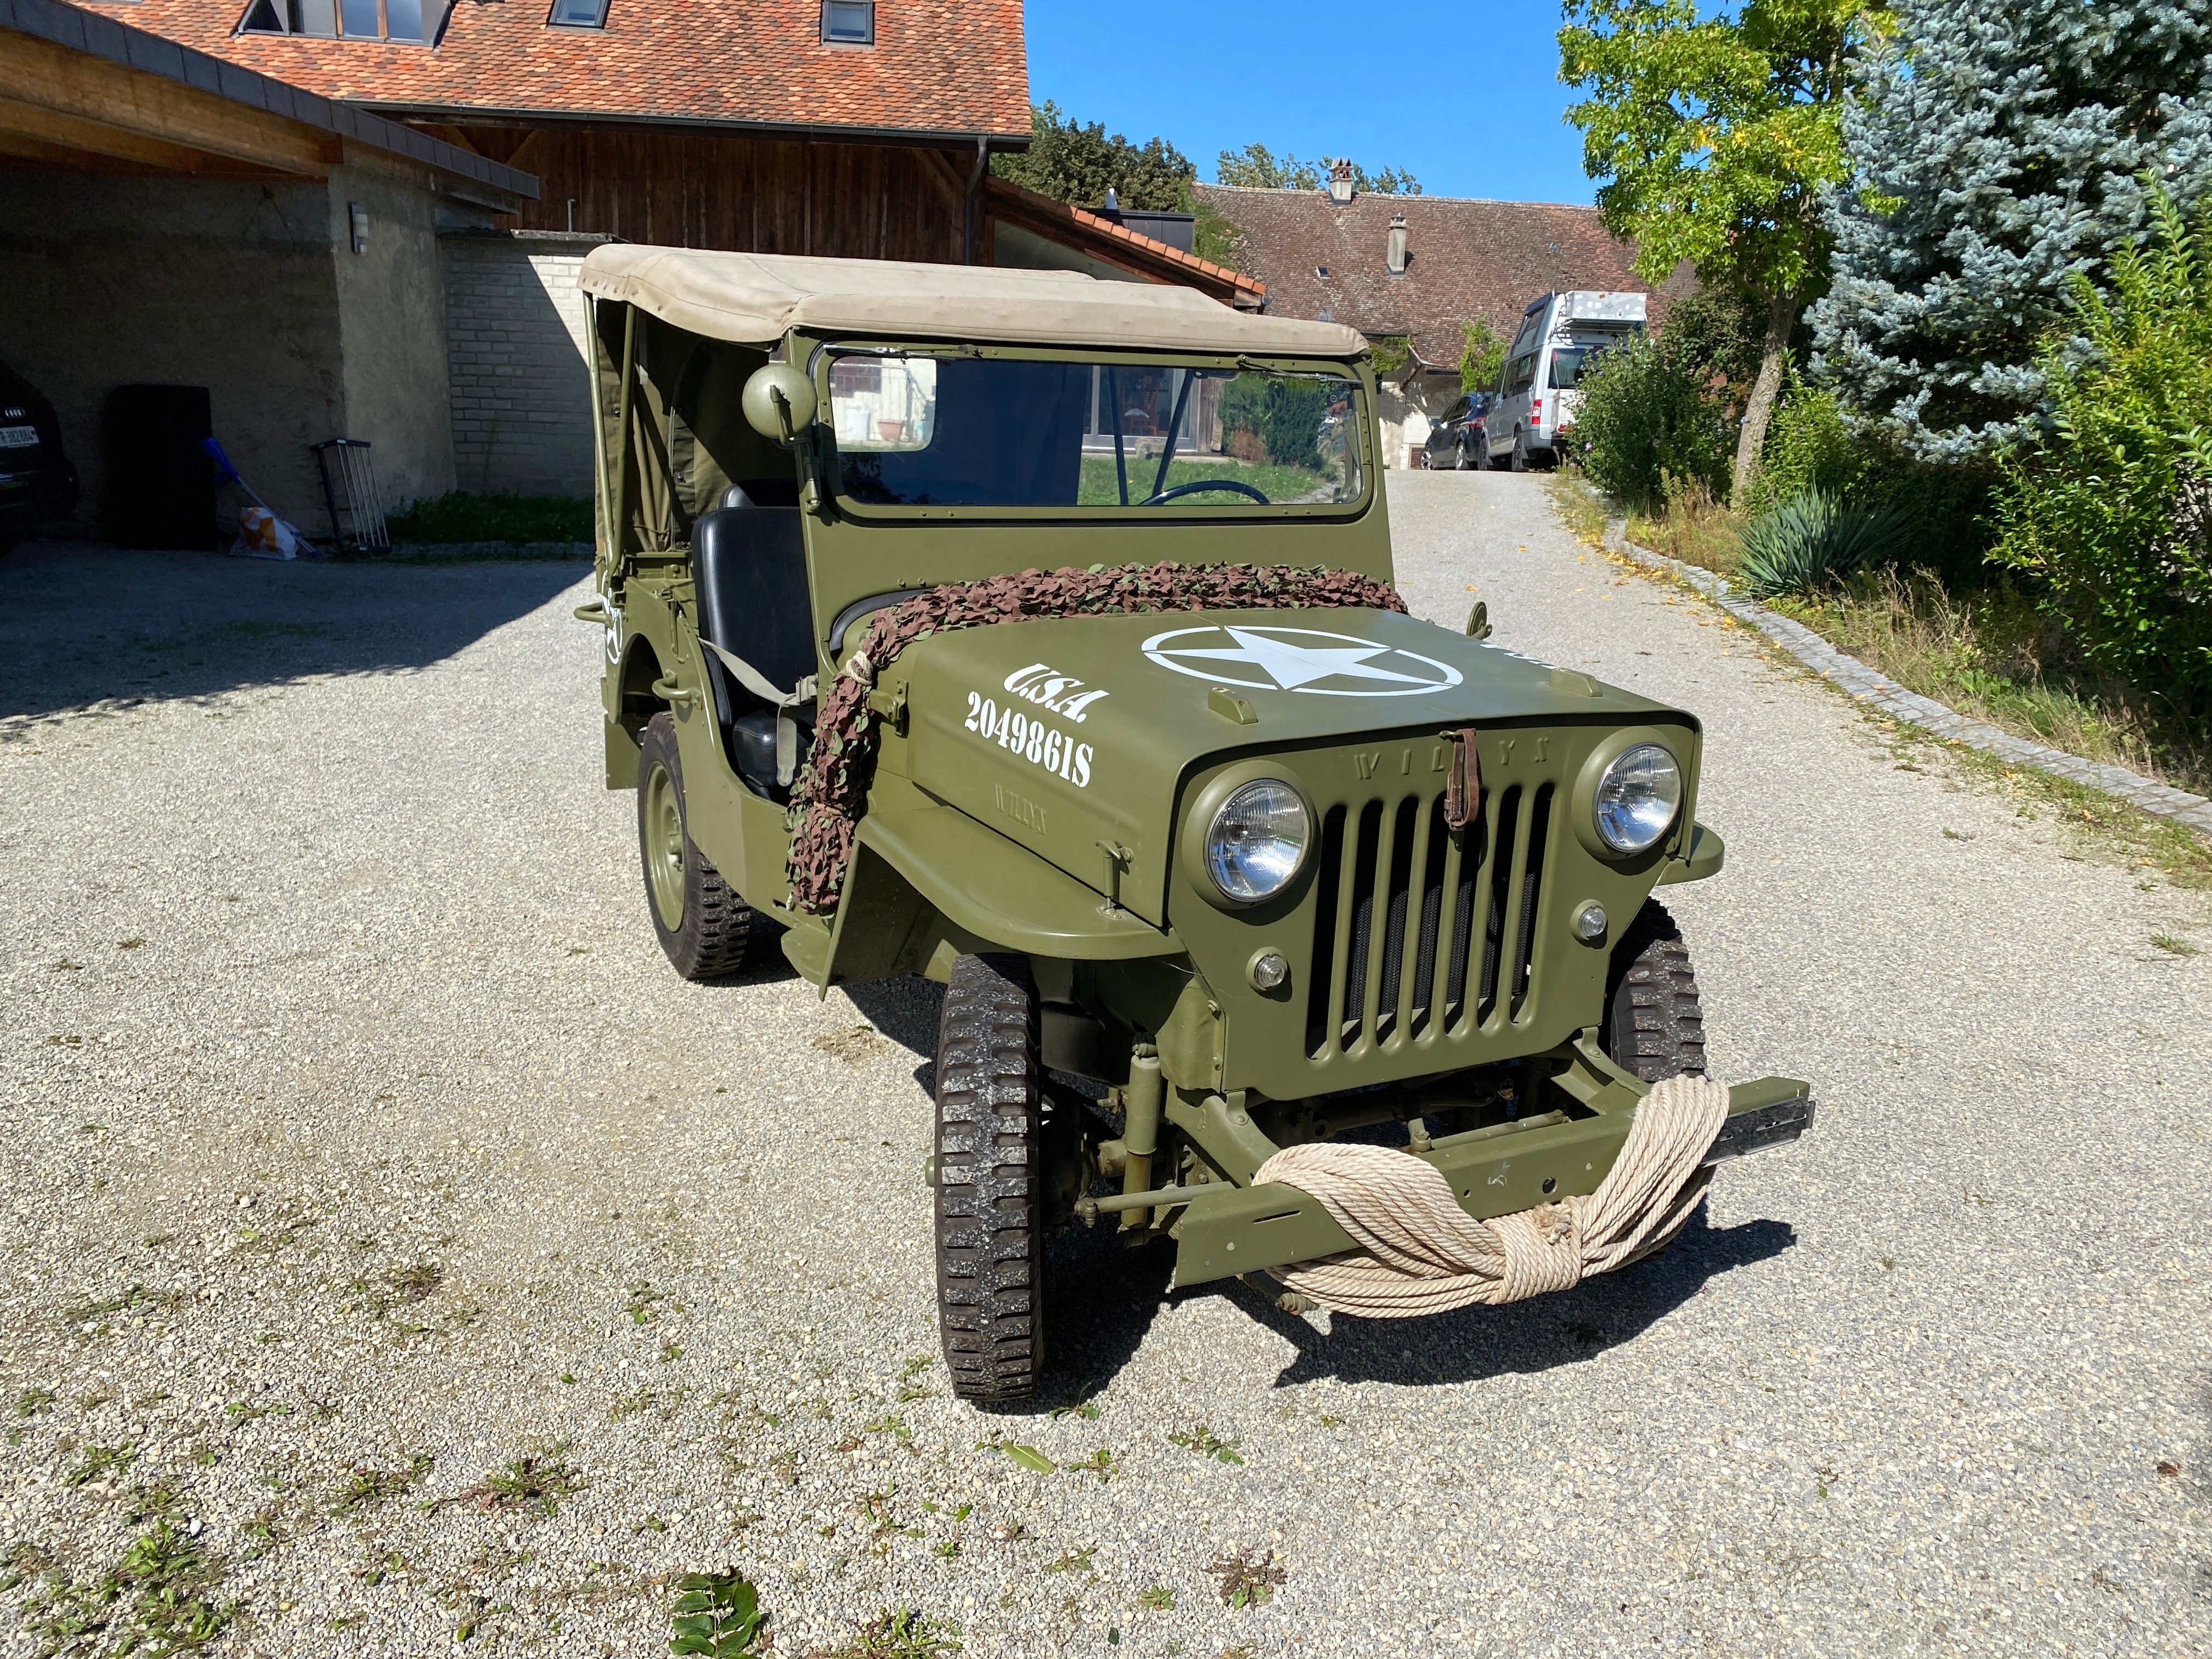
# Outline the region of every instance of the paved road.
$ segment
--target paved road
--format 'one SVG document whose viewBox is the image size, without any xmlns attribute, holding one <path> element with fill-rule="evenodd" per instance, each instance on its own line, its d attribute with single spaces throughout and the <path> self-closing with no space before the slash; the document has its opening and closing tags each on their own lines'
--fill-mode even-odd
<svg viewBox="0 0 2212 1659">
<path fill-rule="evenodd" d="M 1705 984 L 1717 1071 L 1816 1079 L 1825 1115 L 1805 1145 L 1725 1171 L 1702 1220 L 1668 1255 L 1567 1297 L 1402 1325 L 1292 1319 L 1236 1286 L 1170 1297 L 1162 1265 L 1076 1234 L 1056 1261 L 1066 1389 L 1034 1410 L 984 1414 L 947 1400 L 931 1318 L 924 1088 L 934 996 L 912 983 L 817 1000 L 788 976 L 693 988 L 668 975 L 642 915 L 627 797 L 598 790 L 593 634 L 569 620 L 576 567 L 342 569 L 52 550 L 15 556 L 0 634 L 0 850 L 13 877 L 0 926 L 2 1389 L 23 1405 L 0 1452 L 0 1547 L 21 1544 L 10 1601 L 57 1620 L 164 1513 L 222 1561 L 234 1652 L 441 1653 L 463 1623 L 483 1648 L 645 1655 L 662 1650 L 671 1576 L 734 1562 L 761 1581 L 784 1654 L 829 1650 L 884 1606 L 960 1626 L 969 1655 L 2200 1654 L 2212 1640 L 2212 1442 L 2208 1417 L 2212 959 L 2154 950 L 2154 931 L 2212 939 L 2202 903 L 2075 856 L 2049 825 L 1892 753 L 1878 731 L 1693 605 L 1609 568 L 1559 527 L 1537 477 L 1407 474 L 1390 481 L 1404 586 L 1421 611 L 1456 624 L 1478 588 L 1507 644 L 1695 708 L 1711 732 L 1703 811 L 1731 848 L 1723 878 L 1674 893 Z M 1272 1549 L 1284 1576 L 1267 1605 L 1223 1608 L 1210 1564 Z M 1111 1472 L 1030 1473 L 985 1445 L 998 1437 L 1072 1464 L 1106 1449 Z"/>
</svg>

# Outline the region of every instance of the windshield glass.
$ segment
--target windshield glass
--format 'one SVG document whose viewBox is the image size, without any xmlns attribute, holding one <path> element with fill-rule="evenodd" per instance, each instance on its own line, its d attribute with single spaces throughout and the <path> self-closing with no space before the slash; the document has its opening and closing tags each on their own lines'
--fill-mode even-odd
<svg viewBox="0 0 2212 1659">
<path fill-rule="evenodd" d="M 1642 332 L 1640 329 L 1595 339 L 1586 339 L 1553 351 L 1549 384 L 1556 390 L 1575 389 L 1582 374 L 1595 366 L 1602 354 L 1626 339 L 1634 338 Z"/>
<path fill-rule="evenodd" d="M 1300 374 L 1250 368 L 1199 369 L 1093 360 L 1024 359 L 842 350 L 830 362 L 829 415 L 835 434 L 838 494 L 862 504 L 1158 511 L 1188 506 L 1244 507 L 1346 504 L 1359 499 L 1363 487 L 1357 439 L 1359 383 L 1348 374 Z"/>
</svg>

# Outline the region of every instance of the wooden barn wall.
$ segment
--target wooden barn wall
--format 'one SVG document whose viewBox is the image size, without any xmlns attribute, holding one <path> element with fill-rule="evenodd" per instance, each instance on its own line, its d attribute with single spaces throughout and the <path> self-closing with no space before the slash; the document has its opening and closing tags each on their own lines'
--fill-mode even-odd
<svg viewBox="0 0 2212 1659">
<path fill-rule="evenodd" d="M 583 232 L 610 234 L 638 243 L 770 253 L 952 262 L 962 259 L 963 177 L 939 151 L 890 146 L 793 142 L 635 130 L 501 129 L 454 129 L 477 151 L 538 175 L 541 198 L 501 225 L 521 229 L 567 230 Z"/>
</svg>

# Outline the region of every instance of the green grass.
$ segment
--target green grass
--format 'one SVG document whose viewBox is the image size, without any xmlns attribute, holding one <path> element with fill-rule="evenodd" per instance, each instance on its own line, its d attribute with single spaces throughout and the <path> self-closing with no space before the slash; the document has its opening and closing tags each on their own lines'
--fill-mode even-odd
<svg viewBox="0 0 2212 1659">
<path fill-rule="evenodd" d="M 1249 465 L 1228 459 L 1174 459 L 1170 465 L 1165 488 L 1209 479 L 1231 478 L 1258 489 L 1273 504 L 1295 501 L 1332 488 L 1328 474 L 1273 465 Z M 1110 455 L 1085 454 L 1082 459 L 1077 504 L 1089 506 L 1118 504 L 1120 497 L 1115 459 Z M 1141 459 L 1133 452 L 1127 458 L 1129 501 L 1133 506 L 1152 495 L 1158 473 L 1158 458 Z M 1254 505 L 1238 491 L 1195 493 L 1179 501 L 1194 506 Z"/>
<path fill-rule="evenodd" d="M 529 543 L 589 543 L 594 539 L 593 502 L 589 497 L 579 498 L 458 491 L 414 503 L 386 520 L 393 544 L 444 544 L 489 542 Z"/>
</svg>

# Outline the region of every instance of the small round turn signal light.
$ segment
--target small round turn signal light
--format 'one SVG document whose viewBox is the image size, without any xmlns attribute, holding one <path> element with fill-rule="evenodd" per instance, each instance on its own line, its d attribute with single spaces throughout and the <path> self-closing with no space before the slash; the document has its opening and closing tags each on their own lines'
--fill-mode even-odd
<svg viewBox="0 0 2212 1659">
<path fill-rule="evenodd" d="M 1577 937 L 1586 942 L 1595 942 L 1604 938 L 1608 924 L 1608 918 L 1601 905 L 1593 902 L 1583 907 L 1576 915 L 1574 926 Z"/>
<path fill-rule="evenodd" d="M 1280 952 L 1272 950 L 1263 950 L 1255 954 L 1248 966 L 1248 975 L 1251 984 L 1258 990 L 1267 992 L 1280 988 L 1288 979 L 1289 968 L 1286 959 Z"/>
</svg>

